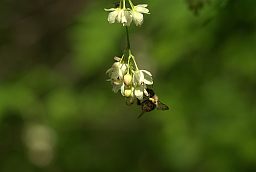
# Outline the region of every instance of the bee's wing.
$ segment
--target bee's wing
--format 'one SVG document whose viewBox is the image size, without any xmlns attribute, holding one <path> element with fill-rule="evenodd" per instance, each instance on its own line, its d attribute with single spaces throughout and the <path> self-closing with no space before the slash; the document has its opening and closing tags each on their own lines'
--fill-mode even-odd
<svg viewBox="0 0 256 172">
<path fill-rule="evenodd" d="M 163 103 L 159 101 L 157 103 L 157 110 L 169 110 L 169 107 Z"/>
</svg>

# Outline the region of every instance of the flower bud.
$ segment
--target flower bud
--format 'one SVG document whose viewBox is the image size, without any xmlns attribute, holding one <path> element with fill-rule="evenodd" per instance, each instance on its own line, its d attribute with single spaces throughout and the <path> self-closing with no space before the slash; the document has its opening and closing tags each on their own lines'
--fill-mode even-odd
<svg viewBox="0 0 256 172">
<path fill-rule="evenodd" d="M 126 103 L 127 105 L 131 105 L 134 104 L 134 103 L 136 99 L 136 97 L 129 97 L 127 98 L 126 99 Z"/>
<path fill-rule="evenodd" d="M 125 76 L 124 74 L 124 81 L 125 85 L 131 85 L 132 81 L 132 76 L 130 74 L 126 74 Z"/>
<path fill-rule="evenodd" d="M 132 94 L 132 90 L 130 89 L 126 89 L 124 92 L 124 96 L 126 97 L 130 97 Z"/>
<path fill-rule="evenodd" d="M 121 64 L 120 62 L 115 62 L 112 66 L 112 68 L 120 68 Z"/>
</svg>

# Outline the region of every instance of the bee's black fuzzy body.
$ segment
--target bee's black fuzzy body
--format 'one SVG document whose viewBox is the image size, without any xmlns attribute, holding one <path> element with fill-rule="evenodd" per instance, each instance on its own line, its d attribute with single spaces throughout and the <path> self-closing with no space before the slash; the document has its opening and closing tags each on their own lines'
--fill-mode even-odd
<svg viewBox="0 0 256 172">
<path fill-rule="evenodd" d="M 159 110 L 168 110 L 169 108 L 168 106 L 164 104 L 159 101 L 157 96 L 152 89 L 148 89 L 147 87 L 148 96 L 146 96 L 146 98 L 141 101 L 139 101 L 138 99 L 137 104 L 141 106 L 142 113 L 141 111 L 141 114 L 137 117 L 140 118 L 145 112 L 149 112 L 155 109 L 156 107 L 158 111 Z"/>
</svg>

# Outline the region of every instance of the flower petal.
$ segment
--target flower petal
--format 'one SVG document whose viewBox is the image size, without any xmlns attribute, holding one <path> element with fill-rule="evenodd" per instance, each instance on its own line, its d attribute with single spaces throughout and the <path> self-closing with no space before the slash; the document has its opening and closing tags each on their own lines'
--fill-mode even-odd
<svg viewBox="0 0 256 172">
<path fill-rule="evenodd" d="M 122 23 L 127 21 L 126 20 L 124 17 L 124 10 L 122 9 L 117 10 L 118 14 L 117 13 L 117 18 L 116 19 L 118 23 Z"/>
<path fill-rule="evenodd" d="M 126 85 L 122 84 L 121 89 L 121 93 L 124 97 L 125 93 L 125 86 Z"/>
<path fill-rule="evenodd" d="M 116 93 L 121 89 L 123 84 L 118 84 L 120 85 L 113 84 L 113 88 L 112 89 L 114 93 Z"/>
<path fill-rule="evenodd" d="M 149 96 L 149 94 L 146 89 L 146 87 L 144 87 L 144 92 L 145 96 Z"/>
<path fill-rule="evenodd" d="M 139 70 L 141 71 L 145 74 L 143 75 L 147 75 L 152 76 L 152 75 L 149 71 L 145 70 Z"/>
<path fill-rule="evenodd" d="M 121 60 L 121 58 L 116 56 L 115 55 L 114 59 L 116 62 L 120 62 Z"/>
<path fill-rule="evenodd" d="M 140 81 L 139 79 L 140 84 L 143 84 L 144 80 L 144 74 L 140 69 Z"/>
<path fill-rule="evenodd" d="M 122 64 L 121 63 L 120 70 L 122 73 L 122 75 L 125 75 L 127 72 L 127 64 Z"/>
<path fill-rule="evenodd" d="M 135 96 L 140 100 L 144 99 L 143 98 L 143 95 L 144 87 L 142 86 L 138 87 L 136 87 L 134 91 Z"/>
<path fill-rule="evenodd" d="M 153 83 L 153 81 L 151 73 L 145 70 L 141 70 L 144 74 L 144 81 L 143 82 L 148 85 L 152 85 Z"/>
<path fill-rule="evenodd" d="M 117 9 L 115 8 L 112 8 L 108 9 L 103 9 L 106 11 L 115 11 Z"/>
<path fill-rule="evenodd" d="M 118 12 L 116 11 L 112 11 L 114 12 L 110 12 L 108 16 L 108 22 L 112 24 L 113 23 L 114 23 L 118 14 Z"/>
<path fill-rule="evenodd" d="M 149 14 L 149 10 L 145 7 L 149 6 L 146 4 L 140 4 L 134 7 L 134 8 L 137 12 L 142 13 Z"/>
<path fill-rule="evenodd" d="M 133 81 L 135 85 L 141 85 L 142 84 L 144 79 L 144 75 L 143 72 L 142 72 L 139 70 L 138 70 L 134 72 L 134 77 Z"/>
<path fill-rule="evenodd" d="M 109 68 L 106 72 L 106 74 L 110 76 L 113 70 L 113 68 Z"/>
<path fill-rule="evenodd" d="M 140 13 L 136 11 L 133 11 L 132 14 L 133 20 L 136 26 L 138 26 L 142 25 L 143 21 L 143 14 Z"/>
<path fill-rule="evenodd" d="M 144 8 L 148 7 L 148 4 L 139 4 L 135 6 L 140 7 L 144 7 Z"/>
<path fill-rule="evenodd" d="M 124 14 L 126 18 L 127 21 L 125 25 L 127 26 L 131 26 L 130 25 L 132 21 L 132 16 L 130 12 L 131 11 L 125 11 Z"/>
</svg>

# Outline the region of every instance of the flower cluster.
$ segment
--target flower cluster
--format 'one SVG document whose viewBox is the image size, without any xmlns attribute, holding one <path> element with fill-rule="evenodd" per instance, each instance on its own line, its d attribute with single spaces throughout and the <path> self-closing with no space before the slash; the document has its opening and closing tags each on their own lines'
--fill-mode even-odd
<svg viewBox="0 0 256 172">
<path fill-rule="evenodd" d="M 113 90 L 116 94 L 119 90 L 126 99 L 127 104 L 131 104 L 137 99 L 143 101 L 145 97 L 149 97 L 149 93 L 147 91 L 147 86 L 153 84 L 152 76 L 150 72 L 145 70 L 140 70 L 137 65 L 134 57 L 131 52 L 130 45 L 128 27 L 133 22 L 138 26 L 143 23 L 143 14 L 149 14 L 149 10 L 147 8 L 147 4 L 142 4 L 134 6 L 131 0 L 120 0 L 120 1 L 115 8 L 105 9 L 106 11 L 110 11 L 108 18 L 109 23 L 114 23 L 116 22 L 121 24 L 126 27 L 127 45 L 127 49 L 123 52 L 125 52 L 121 58 L 115 57 L 115 61 L 111 68 L 106 72 L 109 77 L 108 81 L 110 81 L 113 87 Z M 129 8 L 126 8 L 127 2 L 129 3 Z"/>
<path fill-rule="evenodd" d="M 120 58 L 115 57 L 116 62 L 114 63 L 110 69 L 108 69 L 106 73 L 107 73 L 110 78 L 108 81 L 110 81 L 113 87 L 113 91 L 116 93 L 120 90 L 122 95 L 127 98 L 127 103 L 133 103 L 136 98 L 140 100 L 143 100 L 144 95 L 148 96 L 147 89 L 146 91 L 147 85 L 152 85 L 153 81 L 152 76 L 150 72 L 145 70 L 139 70 L 135 61 L 134 56 L 130 54 L 127 61 L 126 62 L 124 56 Z"/>
<path fill-rule="evenodd" d="M 132 21 L 134 22 L 136 26 L 138 26 L 142 25 L 143 21 L 143 14 L 149 14 L 149 10 L 147 8 L 148 5 L 146 4 L 140 4 L 135 6 L 131 1 L 132 0 L 128 0 L 130 7 L 131 8 L 126 8 L 126 2 L 125 0 L 121 0 L 119 4 L 118 4 L 116 8 L 105 9 L 106 11 L 110 11 L 108 18 L 109 23 L 116 23 L 114 22 L 120 23 L 124 26 L 130 26 L 130 25 Z"/>
</svg>

